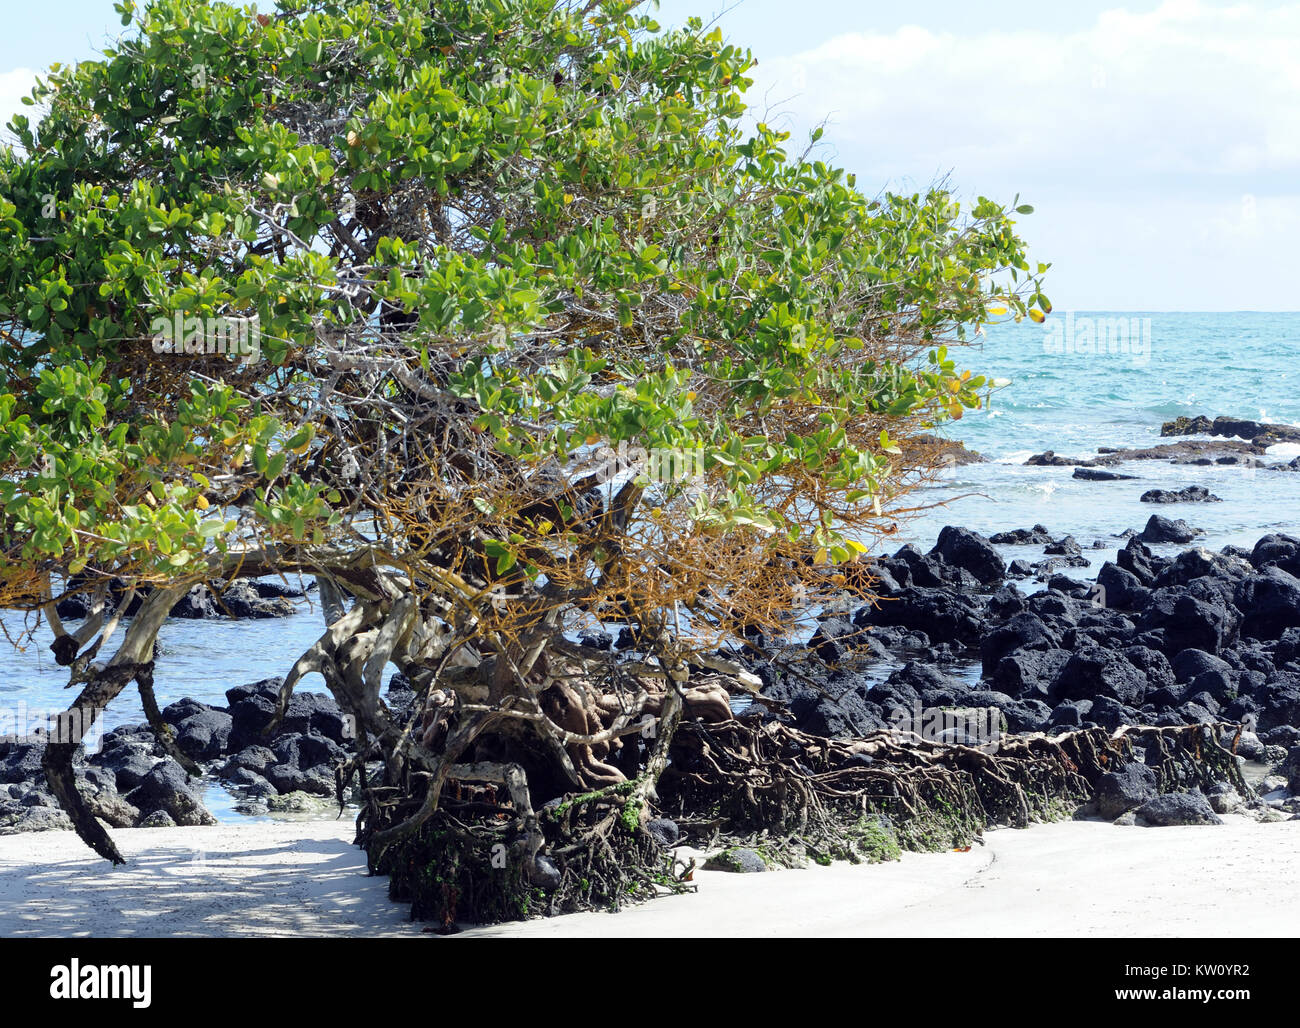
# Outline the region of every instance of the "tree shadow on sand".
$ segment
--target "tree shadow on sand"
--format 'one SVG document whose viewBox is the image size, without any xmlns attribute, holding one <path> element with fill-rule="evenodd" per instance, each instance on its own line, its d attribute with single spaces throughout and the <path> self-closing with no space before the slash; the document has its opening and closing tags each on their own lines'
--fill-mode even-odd
<svg viewBox="0 0 1300 1028">
<path fill-rule="evenodd" d="M 156 845 L 128 855 L 128 863 L 114 868 L 92 856 L 7 867 L 0 860 L 0 937 L 228 937 L 420 935 L 421 926 L 409 923 L 409 906 L 389 901 L 387 878 L 366 876 L 365 853 L 341 839 L 300 838 L 243 850 L 226 840 L 224 848 L 208 850 L 188 845 Z M 30 851 L 40 857 L 40 836 L 32 834 Z"/>
</svg>

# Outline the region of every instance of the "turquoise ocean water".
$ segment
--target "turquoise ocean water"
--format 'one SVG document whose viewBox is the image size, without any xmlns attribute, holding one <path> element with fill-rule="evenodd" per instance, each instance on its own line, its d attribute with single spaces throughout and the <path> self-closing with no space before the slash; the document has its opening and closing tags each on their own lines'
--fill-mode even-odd
<svg viewBox="0 0 1300 1028">
<path fill-rule="evenodd" d="M 1072 479 L 1072 468 L 1025 467 L 1029 455 L 1051 449 L 1062 455 L 1093 455 L 1099 447 L 1137 447 L 1161 444 L 1160 424 L 1181 415 L 1223 415 L 1300 425 L 1300 313 L 1077 313 L 1051 315 L 1043 326 L 1029 322 L 992 326 L 974 347 L 957 352 L 974 371 L 1012 382 L 994 394 L 988 409 L 972 412 L 943 431 L 989 457 L 989 463 L 956 468 L 943 482 L 918 494 L 922 503 L 951 500 L 948 506 L 904 527 L 905 533 L 925 545 L 945 523 L 960 524 L 986 533 L 1040 522 L 1055 532 L 1073 534 L 1083 545 L 1143 524 L 1153 511 L 1184 518 L 1206 531 L 1205 545 L 1250 544 L 1264 531 L 1300 531 L 1300 473 L 1230 467 L 1201 467 L 1142 460 L 1112 469 L 1139 476 L 1138 481 L 1089 482 Z M 1192 484 L 1204 485 L 1226 502 L 1158 507 L 1137 501 L 1142 492 L 1153 487 L 1177 488 Z M 1275 446 L 1264 459 L 1280 463 L 1300 454 L 1300 446 Z M 1128 325 L 1128 349 L 1114 326 L 1121 318 Z M 1089 327 L 1094 345 L 1088 353 Z"/>
</svg>

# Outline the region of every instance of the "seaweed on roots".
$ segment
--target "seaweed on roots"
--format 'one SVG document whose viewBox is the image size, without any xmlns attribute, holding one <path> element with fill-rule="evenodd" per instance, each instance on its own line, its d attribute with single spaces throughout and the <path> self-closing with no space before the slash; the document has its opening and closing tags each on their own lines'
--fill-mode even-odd
<svg viewBox="0 0 1300 1028">
<path fill-rule="evenodd" d="M 987 826 L 1002 824 L 1019 826 L 1060 816 L 1091 795 L 1090 786 L 1075 757 L 1111 751 L 1104 731 L 1096 729 L 1054 738 L 1041 736 L 1005 740 L 996 753 L 969 746 L 929 742 L 914 736 L 880 732 L 858 739 L 826 739 L 783 725 L 742 718 L 719 725 L 687 724 L 677 734 L 673 763 L 661 780 L 659 792 L 665 811 L 681 819 L 684 830 L 705 844 L 763 839 L 766 849 L 784 862 L 800 863 L 806 858 L 870 859 L 878 841 L 864 827 L 876 823 L 905 849 L 930 850 L 969 845 Z M 867 847 L 854 845 L 855 837 L 866 834 Z"/>
<path fill-rule="evenodd" d="M 1099 776 L 1140 755 L 1157 770 L 1162 792 L 1225 780 L 1247 792 L 1234 756 L 1218 742 L 1219 725 L 1079 730 L 1056 736 L 1036 735 L 1003 738 L 994 751 L 889 732 L 839 740 L 812 735 L 778 722 L 744 716 L 711 723 L 698 719 L 679 724 L 653 791 L 646 775 L 597 790 L 555 797 L 535 815 L 479 785 L 454 780 L 439 811 L 396 845 L 375 847 L 381 829 L 410 814 L 413 800 L 368 806 L 358 838 L 370 848 L 372 871 L 392 875 L 391 896 L 413 903 L 412 917 L 432 920 L 451 931 L 457 921 L 482 923 L 590 909 L 611 909 L 667 892 L 690 890 L 693 864 L 685 866 L 644 827 L 649 807 L 677 821 L 684 840 L 708 851 L 739 844 L 755 848 L 770 862 L 792 866 L 842 859 L 858 862 L 891 859 L 902 849 L 930 851 L 971 846 L 987 827 L 1019 827 L 1069 816 L 1091 796 Z"/>
<path fill-rule="evenodd" d="M 1235 754 L 1243 729 L 1243 725 L 1223 722 L 1170 727 L 1136 726 L 1120 729 L 1121 737 L 1143 748 L 1143 761 L 1157 772 L 1159 791 L 1166 792 L 1193 788 L 1206 789 L 1218 782 L 1228 782 L 1243 796 L 1252 796 L 1255 792 L 1246 782 Z M 1235 734 L 1230 748 L 1220 745 L 1220 732 L 1230 729 Z"/>
<path fill-rule="evenodd" d="M 672 854 L 661 847 L 643 825 L 635 804 L 636 780 L 604 790 L 557 799 L 546 805 L 537 816 L 541 852 L 530 854 L 527 836 L 520 832 L 515 810 L 465 783 L 451 782 L 451 797 L 415 831 L 388 847 L 374 844 L 377 831 L 409 811 L 403 803 L 385 807 L 382 822 L 359 821 L 358 842 L 368 847 L 371 873 L 390 875 L 390 899 L 412 903 L 411 919 L 433 921 L 443 933 L 455 931 L 457 921 L 483 924 L 596 909 L 611 910 L 665 893 L 694 890 L 688 875 L 674 872 Z"/>
</svg>

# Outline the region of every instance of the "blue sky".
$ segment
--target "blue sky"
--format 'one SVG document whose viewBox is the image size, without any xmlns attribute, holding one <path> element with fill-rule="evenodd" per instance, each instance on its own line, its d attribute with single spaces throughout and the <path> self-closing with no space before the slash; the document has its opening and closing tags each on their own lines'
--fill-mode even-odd
<svg viewBox="0 0 1300 1028">
<path fill-rule="evenodd" d="M 1047 290 L 1058 309 L 1171 310 L 1300 310 L 1300 73 L 1300 3 L 1129 0 L 1110 3 L 947 2 L 863 3 L 846 0 L 744 0 L 740 3 L 662 0 L 659 20 L 668 25 L 719 12 L 726 37 L 753 50 L 759 61 L 749 102 L 800 139 L 818 122 L 828 121 L 821 156 L 853 170 L 865 189 L 917 189 L 945 175 L 959 195 L 1009 200 L 1017 193 L 1037 209 L 1019 225 L 1036 259 L 1053 262 Z M 57 0 L 11 9 L 0 45 L 0 117 L 14 111 L 34 72 L 52 61 L 85 59 L 118 24 L 110 0 Z"/>
</svg>

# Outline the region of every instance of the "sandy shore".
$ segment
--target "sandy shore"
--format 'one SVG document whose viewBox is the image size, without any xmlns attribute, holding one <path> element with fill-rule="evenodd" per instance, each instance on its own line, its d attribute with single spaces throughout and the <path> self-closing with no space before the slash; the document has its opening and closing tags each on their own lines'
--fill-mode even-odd
<svg viewBox="0 0 1300 1028">
<path fill-rule="evenodd" d="M 128 863 L 115 869 L 84 846 L 72 832 L 29 833 L 0 838 L 0 937 L 25 936 L 93 937 L 116 936 L 173 937 L 317 935 L 328 936 L 419 935 L 421 927 L 406 920 L 410 908 L 388 901 L 386 878 L 367 878 L 364 852 L 350 845 L 355 826 L 346 821 L 306 821 L 186 828 L 117 830 L 112 834 Z"/>
<path fill-rule="evenodd" d="M 1225 827 L 1121 828 L 1102 823 L 1068 822 L 991 833 L 969 853 L 905 854 L 900 862 L 742 875 L 698 873 L 699 894 L 663 899 L 616 914 L 589 914 L 467 931 L 466 936 L 628 935 L 633 936 L 949 936 L 1018 935 L 1045 936 L 1289 936 L 1300 921 L 1300 821 L 1264 825 L 1231 817 Z M 387 879 L 366 878 L 364 855 L 350 845 L 352 826 L 346 820 L 114 832 L 129 864 L 112 871 L 68 832 L 0 837 L 0 936 L 422 936 L 422 926 L 407 922 L 407 907 L 387 901 Z"/>
</svg>

